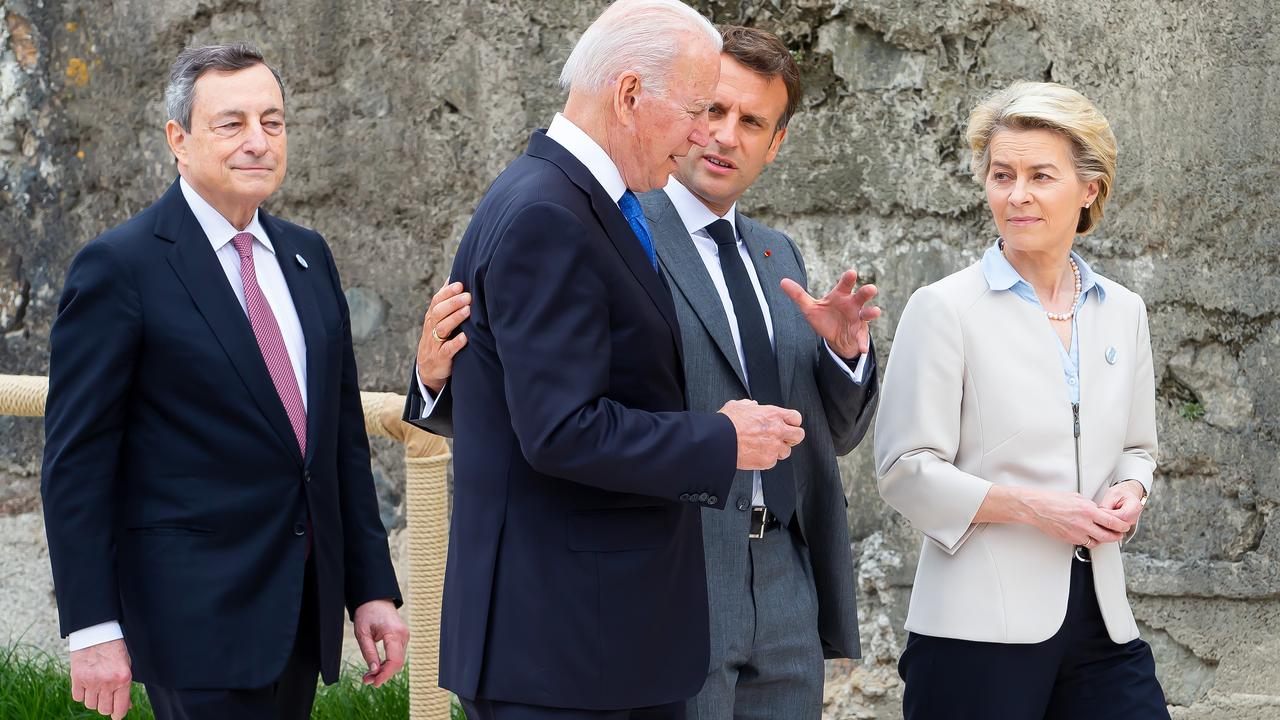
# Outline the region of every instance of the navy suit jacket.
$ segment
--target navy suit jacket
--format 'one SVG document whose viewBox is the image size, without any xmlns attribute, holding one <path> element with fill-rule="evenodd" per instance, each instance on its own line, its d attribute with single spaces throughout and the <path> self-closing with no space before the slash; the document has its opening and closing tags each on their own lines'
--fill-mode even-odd
<svg viewBox="0 0 1280 720">
<path fill-rule="evenodd" d="M 478 207 L 460 246 L 451 275 L 473 293 L 472 314 L 462 326 L 469 340 L 467 351 L 457 356 L 442 413 L 419 425 L 454 438 L 455 492 L 441 631 L 441 684 L 464 697 L 579 709 L 619 709 L 658 705 L 694 696 L 704 681 L 708 658 L 708 619 L 700 508 L 722 508 L 736 468 L 736 436 L 731 422 L 723 414 L 686 412 L 679 329 L 670 295 L 618 207 L 583 165 L 559 144 L 537 131 L 523 154 L 497 178 Z M 418 418 L 423 400 L 412 387 L 405 419 Z"/>
<path fill-rule="evenodd" d="M 343 633 L 342 607 L 399 595 L 373 486 L 347 308 L 331 253 L 318 233 L 260 213 L 300 317 L 307 348 L 307 456 L 301 453 L 246 317 L 209 242 L 175 182 L 156 204 L 86 245 L 71 263 L 52 332 L 42 489 L 47 535 L 63 634 L 114 619 L 121 621 L 136 680 L 177 688 L 240 688 L 267 685 L 279 675 L 292 649 L 302 600 L 308 522 L 317 583 L 322 676 L 336 681 Z"/>
</svg>

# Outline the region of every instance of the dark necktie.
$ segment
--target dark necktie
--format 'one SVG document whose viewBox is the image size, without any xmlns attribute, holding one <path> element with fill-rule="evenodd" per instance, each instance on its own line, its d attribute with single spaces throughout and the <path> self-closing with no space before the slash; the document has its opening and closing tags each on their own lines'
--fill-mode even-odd
<svg viewBox="0 0 1280 720">
<path fill-rule="evenodd" d="M 763 405 L 782 406 L 782 395 L 776 359 L 758 297 L 738 249 L 736 236 L 732 225 L 727 220 L 719 219 L 704 228 L 717 244 L 719 260 L 736 319 L 746 364 L 745 370 L 752 399 Z M 785 524 L 789 524 L 795 509 L 795 487 L 792 469 L 788 460 L 781 460 L 773 469 L 762 471 L 761 476 L 765 502 L 771 512 Z"/>
<path fill-rule="evenodd" d="M 653 268 L 657 271 L 657 261 L 653 241 L 641 206 L 635 194 L 627 189 L 618 201 L 618 205 L 642 245 Z"/>
</svg>

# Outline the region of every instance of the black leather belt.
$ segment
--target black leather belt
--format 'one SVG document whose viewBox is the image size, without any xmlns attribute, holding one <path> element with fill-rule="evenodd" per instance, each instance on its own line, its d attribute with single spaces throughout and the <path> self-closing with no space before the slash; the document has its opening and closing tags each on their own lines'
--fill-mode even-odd
<svg viewBox="0 0 1280 720">
<path fill-rule="evenodd" d="M 749 538 L 754 539 L 760 539 L 764 537 L 765 533 L 777 529 L 782 526 L 780 520 L 770 512 L 767 507 L 761 506 L 752 506 L 751 511 L 749 527 Z"/>
</svg>

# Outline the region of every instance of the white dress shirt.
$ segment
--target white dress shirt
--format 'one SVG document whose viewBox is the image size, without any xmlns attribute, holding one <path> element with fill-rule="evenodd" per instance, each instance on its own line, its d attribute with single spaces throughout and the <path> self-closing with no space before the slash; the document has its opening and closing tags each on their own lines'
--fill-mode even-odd
<svg viewBox="0 0 1280 720">
<path fill-rule="evenodd" d="M 305 339 L 299 318 L 273 246 L 259 220 L 258 210 L 254 211 L 253 218 L 243 232 L 250 232 L 255 238 L 252 248 L 256 279 L 275 317 L 283 338 L 300 392 L 304 410 L 308 407 Z M 188 204 L 213 248 L 240 305 L 248 316 L 240 270 L 240 257 L 231 241 L 240 232 L 190 186 L 185 179 L 180 179 L 181 190 Z M 285 258 L 286 262 L 293 262 L 293 258 Z"/>
<path fill-rule="evenodd" d="M 730 223 L 737 239 L 737 247 L 759 303 L 771 344 L 775 341 L 770 310 L 748 249 L 736 227 L 736 203 L 732 205 L 723 217 L 717 215 L 673 176 L 664 189 L 689 233 L 717 292 L 727 317 L 737 355 L 745 378 L 749 381 L 747 366 L 736 315 L 719 260 L 719 247 L 705 228 L 717 220 L 723 219 Z M 835 354 L 827 344 L 827 349 L 839 368 L 856 384 L 862 385 L 866 363 L 866 354 L 859 357 L 855 368 L 851 371 L 845 361 Z M 760 471 L 753 471 L 752 505 L 765 505 Z"/>
<path fill-rule="evenodd" d="M 306 345 L 299 318 L 274 250 L 255 209 L 253 218 L 244 231 L 253 234 L 256 240 L 252 248 L 257 281 L 275 317 L 283 338 L 305 410 L 308 403 L 306 377 Z M 187 203 L 213 248 L 240 305 L 248 316 L 240 271 L 240 257 L 231 241 L 240 231 L 199 195 L 184 179 L 179 179 L 180 188 Z M 124 637 L 119 622 L 113 620 L 72 632 L 68 636 L 70 650 L 74 651 Z"/>
<path fill-rule="evenodd" d="M 601 146 L 586 133 L 560 113 L 556 114 L 546 132 L 546 136 L 563 147 L 589 170 L 594 179 L 601 185 L 612 200 L 617 203 L 626 191 L 627 187 L 616 165 Z M 420 418 L 429 417 L 435 406 L 437 396 L 430 392 L 417 374 L 417 367 L 415 361 L 415 374 L 420 392 L 425 401 Z"/>
</svg>

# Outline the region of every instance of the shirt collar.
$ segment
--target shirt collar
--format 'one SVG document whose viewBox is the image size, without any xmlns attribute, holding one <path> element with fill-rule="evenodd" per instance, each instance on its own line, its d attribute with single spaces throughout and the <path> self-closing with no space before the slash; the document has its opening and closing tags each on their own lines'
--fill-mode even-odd
<svg viewBox="0 0 1280 720">
<path fill-rule="evenodd" d="M 981 261 L 982 270 L 990 289 L 996 291 L 1009 290 L 1019 283 L 1031 287 L 1029 283 L 1023 279 L 1001 251 L 998 241 L 986 250 Z M 1086 262 L 1073 250 L 1069 255 L 1075 261 L 1081 275 L 1081 297 L 1085 297 L 1092 289 L 1096 292 L 1099 302 L 1105 301 L 1105 289 L 1097 280 L 1097 276 Z"/>
<path fill-rule="evenodd" d="M 180 178 L 179 182 L 184 198 L 216 253 L 240 232 L 234 226 L 199 194 L 184 178 Z M 274 254 L 274 248 L 259 220 L 259 211 L 255 209 L 253 217 L 243 232 L 251 233 L 266 249 Z"/>
<path fill-rule="evenodd" d="M 592 138 L 561 113 L 556 114 L 546 133 L 547 137 L 558 143 L 587 168 L 597 182 L 604 188 L 611 199 L 617 203 L 627 189 L 626 185 L 615 164 L 604 149 Z"/>
<path fill-rule="evenodd" d="M 721 219 L 728 221 L 735 231 L 735 237 L 739 237 L 736 228 L 736 201 L 723 217 L 717 215 L 712 211 L 692 192 L 676 179 L 673 174 L 664 189 L 689 233 L 691 235 L 703 230 L 712 223 Z"/>
</svg>

